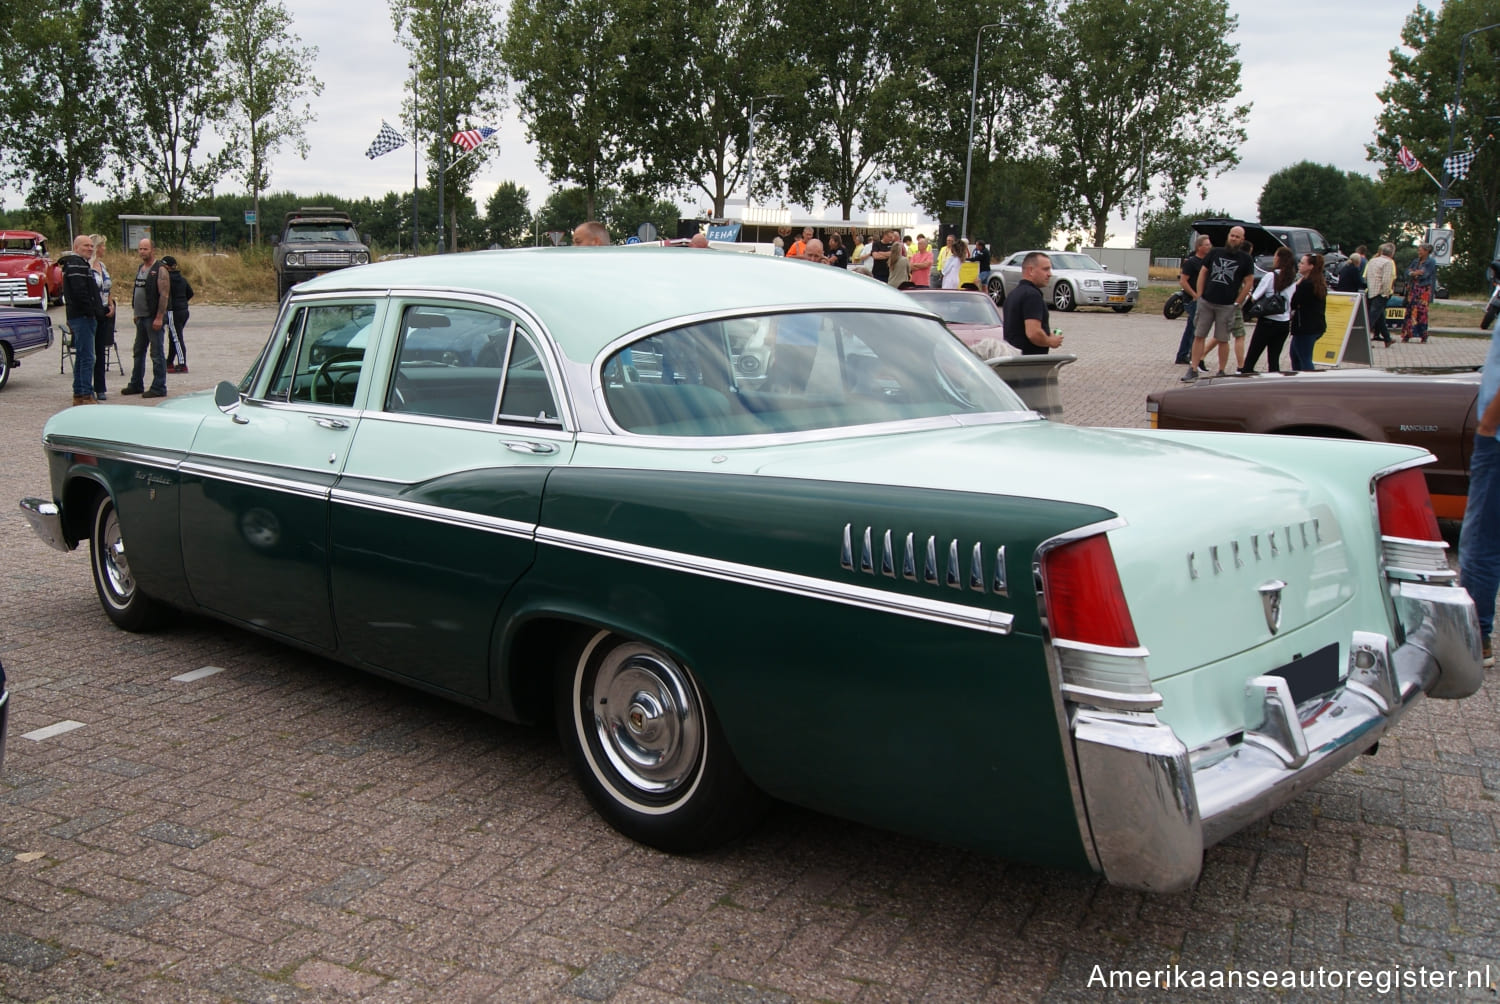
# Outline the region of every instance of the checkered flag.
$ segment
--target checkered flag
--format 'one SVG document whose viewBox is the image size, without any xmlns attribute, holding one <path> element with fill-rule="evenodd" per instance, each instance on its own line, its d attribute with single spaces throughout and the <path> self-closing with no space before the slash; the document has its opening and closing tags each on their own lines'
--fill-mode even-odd
<svg viewBox="0 0 1500 1004">
<path fill-rule="evenodd" d="M 1468 174 L 1476 155 L 1473 151 L 1466 151 L 1450 156 L 1444 160 L 1444 169 L 1453 180 L 1461 180 Z"/>
<path fill-rule="evenodd" d="M 382 125 L 379 132 L 367 150 L 366 155 L 368 159 L 373 159 L 397 149 L 405 145 L 407 139 L 387 122 L 382 119 Z"/>
</svg>

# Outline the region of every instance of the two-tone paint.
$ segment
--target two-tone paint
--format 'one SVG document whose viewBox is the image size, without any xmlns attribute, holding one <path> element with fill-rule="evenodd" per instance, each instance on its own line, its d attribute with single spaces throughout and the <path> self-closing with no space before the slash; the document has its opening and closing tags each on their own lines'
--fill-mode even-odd
<svg viewBox="0 0 1500 1004">
<path fill-rule="evenodd" d="M 608 351 L 677 317 L 749 316 L 766 304 L 921 313 L 906 296 L 806 265 L 674 251 L 609 253 L 468 255 L 343 272 L 305 285 L 284 308 L 267 354 L 300 304 L 375 302 L 361 381 L 347 406 L 269 399 L 264 362 L 222 406 L 205 394 L 174 398 L 154 408 L 69 409 L 47 423 L 52 500 L 22 502 L 37 531 L 65 551 L 87 536 L 92 503 L 113 498 L 136 581 L 151 594 L 512 719 L 542 716 L 562 637 L 605 630 L 652 645 L 691 670 L 743 770 L 765 793 L 853 819 L 1029 861 L 1101 871 L 1118 885 L 1161 890 L 1192 883 L 1207 845 L 1266 812 L 1367 747 L 1423 692 L 1460 696 L 1477 686 L 1478 643 L 1466 594 L 1420 567 L 1427 553 L 1378 537 L 1373 500 L 1375 478 L 1426 458 L 1413 447 L 1201 434 L 1073 429 L 1017 412 L 926 419 L 813 433 L 698 439 L 625 435 L 608 416 L 599 373 Z M 462 303 L 497 312 L 534 339 L 561 414 L 554 426 L 441 420 L 393 411 L 394 317 L 406 302 Z M 1048 554 L 1070 541 L 1106 533 L 1140 644 L 1113 648 L 1056 638 L 1039 590 Z M 1314 652 L 1337 667 L 1327 715 L 1299 706 L 1278 679 Z M 639 294 L 609 308 L 577 295 L 577 269 L 596 265 Z M 1266 611 L 1267 583 L 1277 582 L 1275 623 Z"/>
</svg>

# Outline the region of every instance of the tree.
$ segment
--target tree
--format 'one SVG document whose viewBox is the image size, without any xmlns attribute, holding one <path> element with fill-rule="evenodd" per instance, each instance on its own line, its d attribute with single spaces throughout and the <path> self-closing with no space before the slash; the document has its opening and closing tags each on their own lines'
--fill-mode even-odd
<svg viewBox="0 0 1500 1004">
<path fill-rule="evenodd" d="M 203 153 L 204 130 L 212 123 L 225 119 L 229 97 L 218 83 L 213 27 L 222 12 L 216 0 L 137 0 L 131 3 L 112 3 L 105 18 L 109 33 L 117 40 L 106 62 L 113 100 L 124 120 L 113 133 L 121 183 L 141 183 L 164 198 L 167 213 L 179 214 L 196 199 L 209 194 L 234 160 L 227 147 L 214 154 Z M 146 45 L 142 40 L 170 40 L 170 44 Z"/>
<path fill-rule="evenodd" d="M 1444 177 L 1442 162 L 1449 145 L 1450 123 L 1444 111 L 1454 104 L 1464 34 L 1500 22 L 1500 7 L 1492 0 L 1449 0 L 1436 12 L 1418 5 L 1402 27 L 1402 44 L 1390 52 L 1390 81 L 1379 93 L 1383 108 L 1376 121 L 1375 140 L 1366 147 L 1370 159 L 1381 164 L 1381 192 L 1401 220 L 1414 222 L 1432 221 L 1438 190 L 1424 171 L 1407 172 L 1396 158 L 1403 144 L 1441 181 Z M 1472 151 L 1477 155 L 1465 177 L 1451 180 L 1450 193 L 1465 200 L 1463 206 L 1449 211 L 1458 269 L 1477 278 L 1491 257 L 1496 236 L 1495 221 L 1500 212 L 1500 153 L 1489 141 L 1494 128 L 1489 118 L 1500 104 L 1500 32 L 1482 32 L 1471 36 L 1463 56 L 1463 86 L 1451 125 L 1455 152 Z"/>
<path fill-rule="evenodd" d="M 1058 30 L 1052 39 L 1051 82 L 1054 96 L 1048 133 L 1055 153 L 1064 216 L 1071 224 L 1091 229 L 1096 246 L 1106 243 L 1108 221 L 1155 181 L 1169 204 L 1194 185 L 1205 195 L 1204 180 L 1238 164 L 1237 147 L 1244 142 L 1248 106 L 1231 103 L 1240 90 L 1240 64 L 1230 38 L 1238 24 L 1224 0 L 1074 0 L 1061 10 Z"/>
<path fill-rule="evenodd" d="M 703 192 L 711 202 L 714 216 L 723 216 L 728 195 L 744 181 L 748 125 L 749 100 L 776 93 L 789 101 L 797 88 L 776 62 L 763 57 L 772 42 L 764 5 L 754 0 L 658 0 L 654 31 L 648 36 L 661 47 L 649 61 L 652 71 L 646 75 L 639 147 L 645 179 L 651 185 L 670 189 L 691 188 Z"/>
<path fill-rule="evenodd" d="M 930 15 L 926 5 L 843 2 L 831 5 L 784 0 L 775 14 L 779 32 L 771 41 L 774 51 L 788 54 L 789 85 L 798 88 L 770 107 L 767 117 L 773 132 L 767 174 L 783 182 L 793 201 L 810 208 L 816 198 L 839 207 L 846 220 L 855 208 L 878 204 L 883 198 L 880 182 L 889 178 L 892 167 L 900 159 L 908 121 L 906 100 L 910 86 L 893 67 L 902 66 L 918 41 L 918 26 Z"/>
<path fill-rule="evenodd" d="M 1310 227 L 1319 230 L 1330 242 L 1348 251 L 1362 244 L 1372 246 L 1384 239 L 1389 229 L 1390 218 L 1371 179 L 1356 172 L 1344 172 L 1333 166 L 1303 161 L 1272 174 L 1263 189 L 1258 204 L 1259 217 L 1263 223 Z"/>
<path fill-rule="evenodd" d="M 412 55 L 421 100 L 406 102 L 407 119 L 415 124 L 414 134 L 431 137 L 428 147 L 428 180 L 436 189 L 441 178 L 449 249 L 457 251 L 460 241 L 472 241 L 478 234 L 468 190 L 490 153 L 499 146 L 493 141 L 455 163 L 461 153 L 450 137 L 462 130 L 492 126 L 503 107 L 505 79 L 500 46 L 495 44 L 494 34 L 501 17 L 498 0 L 390 0 L 392 21 L 402 43 Z M 470 208 L 461 228 L 458 215 L 466 203 Z"/>
<path fill-rule="evenodd" d="M 280 0 L 221 0 L 221 15 L 215 44 L 219 68 L 218 79 L 223 88 L 229 111 L 224 138 L 239 162 L 234 171 L 245 183 L 259 221 L 261 192 L 269 185 L 269 160 L 287 142 L 305 159 L 309 148 L 305 128 L 314 117 L 306 97 L 322 94 L 323 83 L 305 69 L 316 64 L 317 46 L 301 46 L 299 37 L 289 32 L 291 18 Z"/>
<path fill-rule="evenodd" d="M 70 214 L 78 231 L 85 227 L 81 183 L 98 175 L 105 166 L 115 125 L 115 103 L 107 92 L 97 41 L 103 0 L 60 0 L 45 4 L 14 3 L 0 13 L 0 51 L 6 52 L 6 67 L 0 78 L 0 174 L 26 190 L 27 207 L 60 223 Z"/>
<path fill-rule="evenodd" d="M 639 150 L 640 121 L 647 103 L 646 86 L 651 71 L 652 33 L 640 30 L 641 25 L 653 23 L 651 0 L 512 0 L 502 52 L 517 86 L 517 105 L 529 139 L 538 145 L 538 161 L 554 184 L 571 183 L 583 189 L 585 218 L 595 218 L 600 192 L 631 182 Z"/>
<path fill-rule="evenodd" d="M 487 202 L 485 218 L 486 238 L 489 245 L 510 248 L 524 245 L 531 232 L 532 220 L 527 189 L 510 180 L 500 184 Z"/>
<path fill-rule="evenodd" d="M 964 210 L 948 208 L 946 202 L 964 199 L 972 94 L 975 125 L 968 216 L 971 235 L 989 240 L 996 249 L 1048 246 L 1059 221 L 1055 168 L 1036 138 L 1044 132 L 1046 54 L 1056 25 L 1049 4 L 1012 1 L 1000 4 L 961 0 L 928 9 L 917 26 L 916 49 L 906 62 L 922 69 L 899 76 L 907 91 L 902 100 L 906 128 L 903 146 L 907 151 L 942 151 L 936 154 L 900 155 L 893 166 L 893 179 L 903 181 L 929 213 L 958 224 Z M 980 58 L 977 88 L 973 86 L 976 47 Z"/>
<path fill-rule="evenodd" d="M 1232 218 L 1232 214 L 1225 211 L 1205 207 L 1190 213 L 1182 213 L 1173 205 L 1143 213 L 1139 245 L 1152 251 L 1153 257 L 1186 257 L 1192 252 L 1189 243 L 1194 221 L 1202 219 L 1219 219 Z"/>
</svg>

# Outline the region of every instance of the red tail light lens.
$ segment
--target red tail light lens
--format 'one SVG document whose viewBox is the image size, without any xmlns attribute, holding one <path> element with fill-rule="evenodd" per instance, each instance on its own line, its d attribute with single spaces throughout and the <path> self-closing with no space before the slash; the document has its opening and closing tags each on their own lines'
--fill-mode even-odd
<svg viewBox="0 0 1500 1004">
<path fill-rule="evenodd" d="M 1056 638 L 1116 648 L 1137 648 L 1139 644 L 1108 539 L 1104 534 L 1098 534 L 1065 544 L 1045 553 L 1042 569 L 1044 601 L 1052 635 Z"/>
<path fill-rule="evenodd" d="M 1424 476 L 1418 468 L 1409 468 L 1380 478 L 1376 484 L 1376 498 L 1381 534 L 1385 536 L 1419 540 L 1441 540 L 1435 514 Z"/>
</svg>

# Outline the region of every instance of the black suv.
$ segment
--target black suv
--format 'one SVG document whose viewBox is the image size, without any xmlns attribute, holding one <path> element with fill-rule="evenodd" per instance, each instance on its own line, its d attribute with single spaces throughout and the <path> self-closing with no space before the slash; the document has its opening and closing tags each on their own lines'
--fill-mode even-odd
<svg viewBox="0 0 1500 1004">
<path fill-rule="evenodd" d="M 1243 227 L 1259 274 L 1271 269 L 1274 252 L 1282 246 L 1290 248 L 1299 261 L 1303 254 L 1315 253 L 1323 256 L 1326 272 L 1331 278 L 1348 258 L 1336 246 L 1330 245 L 1319 231 L 1305 227 L 1268 225 L 1232 219 L 1202 219 L 1193 222 L 1194 234 L 1206 234 L 1212 239 L 1214 246 L 1224 246 L 1230 229 L 1235 226 Z"/>
<path fill-rule="evenodd" d="M 283 233 L 276 243 L 274 257 L 277 280 L 278 299 L 284 298 L 291 287 L 297 283 L 336 269 L 365 264 L 371 260 L 369 248 L 362 242 L 348 214 L 327 207 L 304 207 L 286 214 Z"/>
</svg>

